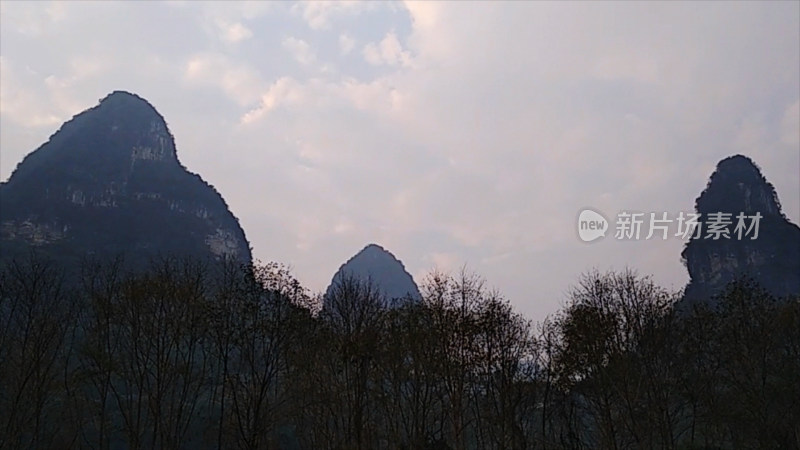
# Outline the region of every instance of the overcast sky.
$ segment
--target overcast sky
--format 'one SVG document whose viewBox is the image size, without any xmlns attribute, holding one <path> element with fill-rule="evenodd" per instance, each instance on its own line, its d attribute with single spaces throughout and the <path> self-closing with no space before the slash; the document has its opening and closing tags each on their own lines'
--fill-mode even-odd
<svg viewBox="0 0 800 450">
<path fill-rule="evenodd" d="M 182 163 L 217 188 L 241 223 L 258 259 L 287 263 L 311 290 L 323 290 L 339 266 L 369 242 L 379 243 L 399 257 L 418 282 L 434 267 L 453 271 L 465 264 L 503 292 L 521 312 L 536 320 L 555 311 L 581 272 L 633 267 L 669 288 L 681 289 L 688 277 L 679 257 L 684 241 L 677 238 L 621 241 L 610 235 L 589 245 L 578 240 L 575 223 L 580 209 L 591 206 L 613 221 L 619 210 L 689 212 L 719 159 L 739 152 L 752 157 L 775 187 L 788 217 L 797 224 L 800 211 L 800 2 L 609 3 L 479 2 L 415 3 L 310 3 L 2 2 L 0 19 L 0 179 L 6 180 L 22 157 L 43 143 L 62 123 L 114 90 L 128 90 L 145 98 L 168 120 Z"/>
</svg>

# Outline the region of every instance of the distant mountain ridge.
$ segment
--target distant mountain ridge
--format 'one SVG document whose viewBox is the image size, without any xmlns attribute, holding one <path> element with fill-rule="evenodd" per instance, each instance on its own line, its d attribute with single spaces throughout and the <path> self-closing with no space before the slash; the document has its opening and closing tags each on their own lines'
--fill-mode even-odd
<svg viewBox="0 0 800 450">
<path fill-rule="evenodd" d="M 709 301 L 715 295 L 720 294 L 727 284 L 739 277 L 751 278 L 772 294 L 778 297 L 800 295 L 800 228 L 789 221 L 783 213 L 775 190 L 751 159 L 741 155 L 736 155 L 720 161 L 706 188 L 696 200 L 695 209 L 701 214 L 700 223 L 702 235 L 689 241 L 681 254 L 690 276 L 690 281 L 685 290 L 684 300 L 689 303 Z M 714 240 L 705 237 L 709 221 L 709 214 L 726 213 L 731 215 L 730 238 Z M 752 240 L 755 230 L 740 239 L 733 232 L 740 212 L 749 217 L 760 215 L 757 238 Z"/>
<path fill-rule="evenodd" d="M 98 105 L 76 115 L 19 164 L 7 182 L 0 184 L 0 259 L 18 257 L 36 250 L 68 265 L 75 265 L 85 256 L 104 257 L 122 255 L 135 266 L 145 264 L 152 256 L 184 256 L 215 259 L 228 258 L 249 264 L 251 252 L 243 230 L 219 193 L 198 175 L 190 172 L 179 162 L 173 138 L 163 117 L 146 100 L 132 93 L 116 91 L 101 99 Z"/>
<path fill-rule="evenodd" d="M 393 300 L 409 298 L 414 301 L 419 301 L 421 297 L 419 290 L 411 275 L 406 271 L 403 263 L 387 250 L 376 244 L 369 244 L 341 266 L 334 275 L 330 284 L 326 290 L 326 297 L 331 293 L 333 286 L 348 277 L 353 277 L 360 281 L 373 283 L 385 297 L 390 304 Z"/>
</svg>

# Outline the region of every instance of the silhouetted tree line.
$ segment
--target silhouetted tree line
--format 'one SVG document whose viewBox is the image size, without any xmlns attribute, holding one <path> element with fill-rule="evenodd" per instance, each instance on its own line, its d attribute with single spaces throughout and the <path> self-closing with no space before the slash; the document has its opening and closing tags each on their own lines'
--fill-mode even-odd
<svg viewBox="0 0 800 450">
<path fill-rule="evenodd" d="M 344 278 L 324 298 L 310 295 L 283 265 L 270 264 L 247 267 L 173 259 L 156 260 L 147 272 L 127 273 L 121 261 L 84 264 L 77 281 L 44 260 L 32 258 L 7 264 L 0 274 L 0 448 L 321 449 L 647 449 L 734 448 L 792 449 L 800 447 L 800 300 L 775 299 L 748 281 L 737 281 L 710 306 L 678 314 L 673 307 L 677 297 L 631 271 L 587 274 L 578 281 L 562 310 L 537 325 L 520 316 L 498 292 L 486 288 L 481 277 L 463 271 L 455 275 L 432 272 L 421 285 L 423 300 L 390 307 L 372 281 Z"/>
</svg>

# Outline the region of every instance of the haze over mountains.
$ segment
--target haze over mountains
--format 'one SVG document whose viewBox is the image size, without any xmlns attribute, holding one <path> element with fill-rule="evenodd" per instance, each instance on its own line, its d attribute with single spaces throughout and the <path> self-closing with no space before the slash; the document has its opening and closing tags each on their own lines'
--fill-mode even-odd
<svg viewBox="0 0 800 450">
<path fill-rule="evenodd" d="M 128 92 L 116 91 L 103 98 L 98 105 L 79 114 L 62 126 L 51 138 L 22 161 L 7 182 L 0 185 L 0 258 L 5 260 L 26 255 L 33 249 L 74 268 L 87 256 L 112 257 L 124 254 L 127 261 L 137 267 L 157 255 L 175 255 L 251 262 L 251 253 L 245 233 L 219 193 L 199 176 L 188 171 L 178 160 L 175 145 L 164 118 L 144 99 Z M 738 276 L 750 276 L 775 295 L 782 296 L 800 293 L 800 230 L 783 215 L 775 190 L 749 158 L 737 155 L 720 162 L 705 191 L 697 198 L 696 207 L 704 224 L 708 213 L 761 214 L 758 239 L 691 239 L 682 254 L 691 279 L 684 297 L 692 302 L 712 297 Z M 371 280 L 389 300 L 400 298 L 421 299 L 417 285 L 400 261 L 386 249 L 371 243 L 339 268 L 332 280 L 332 284 L 348 276 Z"/>
</svg>

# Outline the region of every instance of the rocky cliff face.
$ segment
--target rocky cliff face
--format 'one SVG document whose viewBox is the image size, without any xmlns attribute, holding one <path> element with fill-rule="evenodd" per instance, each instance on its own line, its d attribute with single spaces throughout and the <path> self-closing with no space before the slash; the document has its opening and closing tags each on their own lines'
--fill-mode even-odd
<svg viewBox="0 0 800 450">
<path fill-rule="evenodd" d="M 396 300 L 409 298 L 417 302 L 421 297 L 418 288 L 412 277 L 405 269 L 401 261 L 388 251 L 376 244 L 369 244 L 339 268 L 326 291 L 326 296 L 330 293 L 333 286 L 347 277 L 352 277 L 365 282 L 372 282 L 381 292 L 389 304 Z"/>
<path fill-rule="evenodd" d="M 689 241 L 681 254 L 690 276 L 690 281 L 685 291 L 686 302 L 709 301 L 729 283 L 738 277 L 750 277 L 775 296 L 800 295 L 800 228 L 788 220 L 782 212 L 774 187 L 764 178 L 759 169 L 748 157 L 737 155 L 723 160 L 719 163 L 706 188 L 696 200 L 695 210 L 701 214 L 701 235 Z M 730 213 L 731 224 L 727 226 L 730 238 L 713 239 L 708 237 L 709 228 L 715 220 L 714 213 Z M 755 226 L 746 234 L 747 228 L 739 235 L 736 231 L 737 217 L 741 212 L 745 217 L 762 216 L 758 221 L 758 235 L 754 240 Z M 745 219 L 746 228 L 754 225 L 752 220 Z"/>
<path fill-rule="evenodd" d="M 179 162 L 173 138 L 162 116 L 145 100 L 133 94 L 117 91 L 101 100 L 98 105 L 77 115 L 63 125 L 47 142 L 31 153 L 20 163 L 7 182 L 0 185 L 0 258 L 7 259 L 29 253 L 33 249 L 73 266 L 86 256 L 105 257 L 123 255 L 126 261 L 134 266 L 147 263 L 152 256 L 184 256 L 219 259 L 230 258 L 247 263 L 251 260 L 250 248 L 243 231 L 218 192 L 198 176 L 186 170 Z"/>
</svg>

